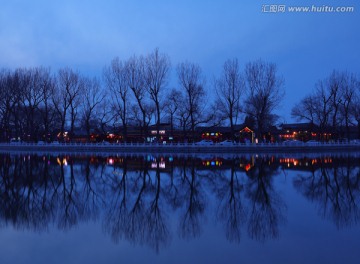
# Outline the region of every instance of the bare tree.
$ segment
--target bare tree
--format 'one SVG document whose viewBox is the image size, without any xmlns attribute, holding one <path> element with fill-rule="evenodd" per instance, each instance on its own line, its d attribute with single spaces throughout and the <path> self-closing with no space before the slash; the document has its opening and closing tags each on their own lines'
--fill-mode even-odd
<svg viewBox="0 0 360 264">
<path fill-rule="evenodd" d="M 26 70 L 19 68 L 14 71 L 9 77 L 6 84 L 8 87 L 8 92 L 12 94 L 9 99 L 9 104 L 6 106 L 9 107 L 10 105 L 10 121 L 8 129 L 13 130 L 15 137 L 23 137 L 24 135 L 24 120 L 23 115 L 24 117 L 24 108 L 21 100 L 23 91 L 25 90 L 27 85 L 29 85 L 29 75 L 26 74 Z M 10 129 L 12 125 L 14 129 Z"/>
<path fill-rule="evenodd" d="M 295 105 L 292 110 L 292 116 L 300 120 L 307 120 L 314 123 L 318 124 L 322 133 L 329 124 L 330 117 L 332 110 L 332 95 L 327 88 L 326 82 L 322 81 L 318 81 L 315 86 L 315 90 L 313 94 L 305 96 L 305 98 L 301 100 L 301 102 Z"/>
<path fill-rule="evenodd" d="M 351 110 L 350 108 L 351 114 L 356 122 L 357 122 L 358 132 L 358 138 L 360 138 L 360 91 L 358 88 L 357 90 L 354 99 L 354 103 L 351 108 Z M 360 87 L 360 83 L 358 83 L 358 87 Z"/>
<path fill-rule="evenodd" d="M 345 125 L 347 135 L 349 138 L 349 125 L 353 122 L 354 118 L 356 99 L 356 90 L 359 83 L 354 75 L 344 72 L 333 71 L 330 76 L 316 83 L 314 94 L 308 95 L 292 108 L 292 116 L 300 120 L 306 120 L 318 124 L 322 133 L 330 127 L 332 128 L 333 132 L 338 133 L 341 125 Z"/>
<path fill-rule="evenodd" d="M 8 140 L 10 136 L 10 130 L 9 132 L 10 122 L 11 110 L 13 102 L 12 98 L 13 96 L 9 89 L 8 82 L 12 73 L 9 70 L 3 69 L 0 72 L 0 111 L 1 125 L 0 125 L 2 132 L 1 136 L 2 140 Z"/>
<path fill-rule="evenodd" d="M 15 74 L 9 70 L 3 69 L 0 72 L 0 106 L 1 128 L 2 134 L 1 136 L 3 140 L 9 140 L 12 135 L 11 127 L 12 117 L 16 107 L 17 101 L 17 90 L 18 90 L 15 79 Z"/>
<path fill-rule="evenodd" d="M 190 120 L 190 128 L 192 135 L 193 141 L 195 138 L 195 127 L 200 123 L 204 122 L 205 94 L 204 87 L 204 79 L 202 75 L 200 66 L 196 64 L 188 62 L 184 62 L 179 64 L 177 68 L 178 77 L 181 88 L 185 94 L 185 98 L 184 105 L 186 109 L 187 114 Z"/>
<path fill-rule="evenodd" d="M 317 100 L 314 95 L 307 95 L 298 103 L 292 108 L 291 115 L 298 120 L 306 120 L 312 123 L 315 123 L 316 119 L 316 106 Z"/>
<path fill-rule="evenodd" d="M 170 64 L 171 66 L 170 60 L 168 56 L 164 54 L 160 54 L 158 48 L 156 48 L 155 51 L 150 54 L 146 57 L 145 64 L 145 70 L 146 86 L 151 99 L 154 102 L 156 111 L 156 117 L 157 135 L 159 135 L 159 127 L 161 119 L 161 108 L 160 104 L 161 98 L 161 94 L 166 84 L 169 75 L 170 69 Z"/>
<path fill-rule="evenodd" d="M 134 119 L 138 119 L 142 122 L 140 124 L 141 128 L 141 135 L 146 138 L 147 134 L 147 129 L 148 125 L 147 118 L 147 109 L 146 104 L 147 106 L 145 95 L 146 91 L 145 72 L 144 68 L 145 63 L 143 57 L 139 57 L 133 56 L 127 61 L 126 66 L 128 73 L 127 72 L 128 83 L 129 87 L 133 93 L 136 101 L 137 107 L 134 106 L 132 107 L 134 115 Z M 138 112 L 139 108 L 141 117 L 139 119 Z"/>
<path fill-rule="evenodd" d="M 343 94 L 345 77 L 343 73 L 340 73 L 336 71 L 333 71 L 331 75 L 325 81 L 326 86 L 327 84 L 327 88 L 329 91 L 330 96 L 331 94 L 331 106 L 332 110 L 331 115 L 332 124 L 333 129 L 336 129 L 340 121 L 339 120 L 339 113 L 341 106 Z"/>
<path fill-rule="evenodd" d="M 107 127 L 114 121 L 114 116 L 112 113 L 111 105 L 109 103 L 111 99 L 109 97 L 112 95 L 108 93 L 106 93 L 106 97 L 99 105 L 98 111 L 96 113 L 96 117 L 97 129 L 103 134 L 107 133 L 106 132 Z"/>
<path fill-rule="evenodd" d="M 329 125 L 330 115 L 332 111 L 331 98 L 332 100 L 332 94 L 328 92 L 326 88 L 326 84 L 324 82 L 320 81 L 316 84 L 315 96 L 316 100 L 315 108 L 316 118 L 320 128 L 321 132 L 325 131 L 326 127 Z"/>
<path fill-rule="evenodd" d="M 56 92 L 53 97 L 53 103 L 58 115 L 61 122 L 61 126 L 60 130 L 63 135 L 65 129 L 65 125 L 70 111 L 70 130 L 71 134 L 73 134 L 79 103 L 80 105 L 80 95 L 83 89 L 83 82 L 80 77 L 79 73 L 75 72 L 69 68 L 65 68 L 59 70 L 56 81 Z"/>
<path fill-rule="evenodd" d="M 277 117 L 274 112 L 279 106 L 284 94 L 282 87 L 284 82 L 283 78 L 277 75 L 277 69 L 275 64 L 263 62 L 261 59 L 257 61 L 248 63 L 246 66 L 245 71 L 248 93 L 247 98 L 245 102 L 246 106 L 245 113 L 255 119 L 257 127 L 258 136 L 262 136 L 266 129 L 276 121 Z"/>
<path fill-rule="evenodd" d="M 54 129 L 54 123 L 55 111 L 54 107 L 52 103 L 52 97 L 55 91 L 55 82 L 53 77 L 51 76 L 49 68 L 39 68 L 39 73 L 41 76 L 40 83 L 40 87 L 42 95 L 42 100 L 39 106 L 39 109 L 41 116 L 43 127 L 43 131 L 45 136 L 48 136 Z"/>
<path fill-rule="evenodd" d="M 185 100 L 184 99 L 184 95 L 181 97 L 183 98 L 175 117 L 176 117 L 176 120 L 178 120 L 179 125 L 182 129 L 183 139 L 186 140 L 187 138 L 188 127 L 189 128 L 190 126 L 191 128 L 189 118 L 190 120 L 189 112 L 185 104 L 184 105 Z"/>
<path fill-rule="evenodd" d="M 182 102 L 183 102 L 183 94 L 178 90 L 174 88 L 168 93 L 167 99 L 164 105 L 165 112 L 168 116 L 170 121 L 170 132 L 171 136 L 173 136 L 174 126 L 174 121 L 175 115 L 178 111 Z"/>
<path fill-rule="evenodd" d="M 86 78 L 84 81 L 85 82 L 84 89 L 82 105 L 81 110 L 82 108 L 82 118 L 87 134 L 89 140 L 90 138 L 90 132 L 92 125 L 92 124 L 95 119 L 97 114 L 98 114 L 97 110 L 100 105 L 103 101 L 105 99 L 106 95 L 99 82 L 96 78 L 90 79 Z"/>
<path fill-rule="evenodd" d="M 40 81 L 40 75 L 36 69 L 21 69 L 21 76 L 22 84 L 20 96 L 21 100 L 21 108 L 24 113 L 24 117 L 22 119 L 24 127 L 24 131 L 26 134 L 29 140 L 34 141 L 36 140 L 36 138 L 38 127 L 35 128 L 35 116 L 37 108 L 40 103 L 42 99 L 42 95 L 41 90 L 39 85 Z"/>
<path fill-rule="evenodd" d="M 127 129 L 128 123 L 129 113 L 128 109 L 130 108 L 129 103 L 130 105 L 129 98 L 129 93 L 128 76 L 129 72 L 125 63 L 123 63 L 118 57 L 112 60 L 111 65 L 104 70 L 104 75 L 107 86 L 111 92 L 112 96 L 112 107 L 115 111 L 115 116 L 114 114 L 115 119 L 120 118 L 122 125 L 123 129 L 124 141 L 128 140 L 127 139 Z"/>
<path fill-rule="evenodd" d="M 245 87 L 245 83 L 240 71 L 238 62 L 237 58 L 232 60 L 227 60 L 224 64 L 222 73 L 219 79 L 215 80 L 215 88 L 217 96 L 216 102 L 218 109 L 225 119 L 228 119 L 230 124 L 231 134 L 234 140 L 234 126 L 237 122 L 240 112 L 240 96 L 244 93 Z"/>
<path fill-rule="evenodd" d="M 345 123 L 347 138 L 350 138 L 350 125 L 354 120 L 351 112 L 354 107 L 355 104 L 357 104 L 355 100 L 356 100 L 356 91 L 360 89 L 360 84 L 354 74 L 344 73 L 343 72 L 342 93 L 342 99 L 340 100 L 341 106 L 341 120 Z"/>
</svg>

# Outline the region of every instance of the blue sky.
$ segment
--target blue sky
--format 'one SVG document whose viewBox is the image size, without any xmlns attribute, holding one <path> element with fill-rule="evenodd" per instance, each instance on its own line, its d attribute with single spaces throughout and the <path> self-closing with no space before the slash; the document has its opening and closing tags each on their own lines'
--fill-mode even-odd
<svg viewBox="0 0 360 264">
<path fill-rule="evenodd" d="M 207 84 L 210 92 L 213 77 L 219 75 L 225 59 L 237 57 L 243 67 L 248 62 L 260 59 L 277 64 L 279 73 L 284 77 L 286 95 L 279 113 L 287 122 L 291 122 L 290 113 L 292 105 L 311 92 L 316 81 L 327 77 L 333 69 L 350 71 L 360 75 L 360 3 L 355 0 L 283 0 L 279 1 L 265 0 L 251 0 L 241 1 L 229 0 L 203 1 L 136 0 L 130 1 L 116 0 L 82 0 L 72 1 L 68 0 L 56 1 L 34 0 L 30 1 L 20 0 L 7 1 L 1 0 L 0 17 L 0 66 L 9 68 L 39 66 L 50 66 L 55 72 L 58 68 L 68 66 L 88 75 L 101 75 L 102 69 L 116 56 L 125 59 L 134 54 L 146 54 L 159 47 L 160 51 L 169 54 L 173 67 L 172 73 L 175 77 L 175 67 L 178 63 L 186 60 L 198 63 L 202 68 L 208 80 Z M 263 4 L 306 5 L 354 6 L 356 10 L 352 13 L 263 13 L 261 9 Z M 175 79 L 169 85 L 176 85 Z"/>
</svg>

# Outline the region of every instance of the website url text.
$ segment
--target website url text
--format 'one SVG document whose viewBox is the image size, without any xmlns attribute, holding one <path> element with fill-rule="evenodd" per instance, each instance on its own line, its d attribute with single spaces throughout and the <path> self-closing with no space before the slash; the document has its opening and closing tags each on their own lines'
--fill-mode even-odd
<svg viewBox="0 0 360 264">
<path fill-rule="evenodd" d="M 351 13 L 355 11 L 355 10 L 354 6 L 330 6 L 326 5 L 318 6 L 314 5 L 310 6 L 291 6 L 270 4 L 268 5 L 262 5 L 261 11 L 264 13 L 283 13 L 287 12 L 298 13 Z"/>
</svg>

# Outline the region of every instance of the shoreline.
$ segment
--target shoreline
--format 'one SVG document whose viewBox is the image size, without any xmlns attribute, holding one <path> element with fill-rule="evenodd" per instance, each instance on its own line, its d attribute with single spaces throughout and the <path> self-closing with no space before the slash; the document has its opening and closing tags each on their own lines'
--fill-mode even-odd
<svg viewBox="0 0 360 264">
<path fill-rule="evenodd" d="M 80 144 L 76 143 L 58 144 L 42 144 L 40 145 L 32 143 L 13 144 L 7 143 L 0 143 L 0 152 L 46 152 L 50 153 L 54 152 L 63 153 L 108 153 L 112 154 L 117 153 L 147 153 L 194 154 L 225 154 L 223 153 L 233 154 L 280 153 L 302 153 L 343 152 L 360 152 L 360 144 L 342 143 L 337 143 L 313 145 L 310 146 L 305 144 L 301 145 L 285 145 L 280 143 L 268 144 L 238 144 L 229 146 L 215 145 L 206 145 L 186 144 L 182 143 L 176 144 L 168 144 L 164 145 L 160 144 L 142 144 L 138 143 L 116 144 Z"/>
</svg>

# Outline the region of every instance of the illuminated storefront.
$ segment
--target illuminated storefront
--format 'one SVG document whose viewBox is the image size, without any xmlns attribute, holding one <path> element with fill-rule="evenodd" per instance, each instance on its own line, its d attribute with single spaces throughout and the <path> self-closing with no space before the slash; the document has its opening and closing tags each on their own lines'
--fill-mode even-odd
<svg viewBox="0 0 360 264">
<path fill-rule="evenodd" d="M 245 127 L 239 131 L 239 142 L 244 143 L 253 143 L 254 141 L 254 131 L 250 129 L 250 128 L 246 126 L 247 127 Z"/>
</svg>

